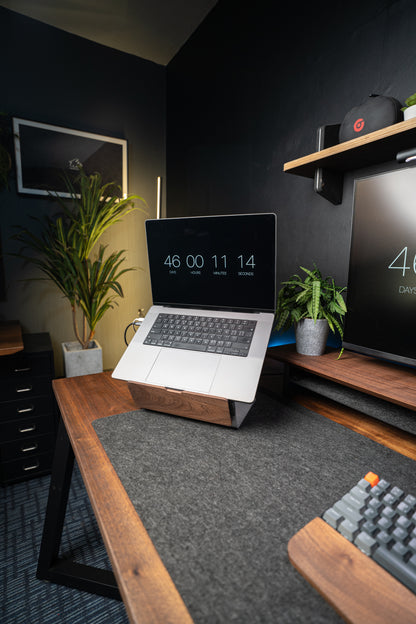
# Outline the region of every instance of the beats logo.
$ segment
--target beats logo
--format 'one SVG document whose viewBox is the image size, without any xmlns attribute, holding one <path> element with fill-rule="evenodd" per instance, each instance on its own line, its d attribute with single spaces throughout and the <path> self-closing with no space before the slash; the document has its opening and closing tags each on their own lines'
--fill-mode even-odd
<svg viewBox="0 0 416 624">
<path fill-rule="evenodd" d="M 363 118 L 358 118 L 355 122 L 353 127 L 355 132 L 360 132 L 364 127 L 365 123 Z"/>
</svg>

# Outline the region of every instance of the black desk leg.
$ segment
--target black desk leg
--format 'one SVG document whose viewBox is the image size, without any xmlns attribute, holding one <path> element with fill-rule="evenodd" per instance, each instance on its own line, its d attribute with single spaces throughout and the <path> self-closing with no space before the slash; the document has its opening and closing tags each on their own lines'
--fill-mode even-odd
<svg viewBox="0 0 416 624">
<path fill-rule="evenodd" d="M 113 572 L 78 563 L 69 559 L 59 558 L 59 552 L 74 463 L 74 454 L 62 418 L 59 427 L 52 470 L 51 480 L 37 570 L 37 578 L 100 595 L 120 600 L 121 598 L 114 576 Z"/>
</svg>

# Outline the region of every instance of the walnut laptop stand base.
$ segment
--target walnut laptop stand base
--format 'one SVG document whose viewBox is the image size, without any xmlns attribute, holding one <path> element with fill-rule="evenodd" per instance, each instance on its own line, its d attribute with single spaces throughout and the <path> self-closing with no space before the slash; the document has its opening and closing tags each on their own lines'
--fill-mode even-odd
<svg viewBox="0 0 416 624">
<path fill-rule="evenodd" d="M 223 398 L 194 393 L 134 382 L 129 382 L 128 386 L 131 394 L 138 408 L 160 412 L 208 422 L 215 424 L 236 428 L 240 426 L 254 403 L 246 403 L 228 400 Z"/>
</svg>

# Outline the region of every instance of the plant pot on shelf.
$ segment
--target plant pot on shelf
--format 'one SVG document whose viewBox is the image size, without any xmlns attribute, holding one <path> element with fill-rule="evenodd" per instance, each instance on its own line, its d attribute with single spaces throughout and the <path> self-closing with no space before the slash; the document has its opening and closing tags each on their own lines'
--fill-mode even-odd
<svg viewBox="0 0 416 624">
<path fill-rule="evenodd" d="M 315 321 L 310 318 L 305 318 L 295 324 L 296 348 L 297 352 L 303 355 L 316 356 L 322 355 L 325 351 L 329 330 L 329 326 L 326 319 L 318 319 Z"/>
<path fill-rule="evenodd" d="M 89 374 L 99 373 L 103 371 L 102 349 L 100 345 L 96 340 L 92 340 L 87 349 L 82 349 L 80 344 L 78 341 L 62 343 L 65 371 L 65 377 L 71 377 Z"/>
<path fill-rule="evenodd" d="M 411 106 L 410 106 L 403 111 L 404 120 L 408 120 L 408 119 L 416 117 L 416 104 Z"/>
</svg>

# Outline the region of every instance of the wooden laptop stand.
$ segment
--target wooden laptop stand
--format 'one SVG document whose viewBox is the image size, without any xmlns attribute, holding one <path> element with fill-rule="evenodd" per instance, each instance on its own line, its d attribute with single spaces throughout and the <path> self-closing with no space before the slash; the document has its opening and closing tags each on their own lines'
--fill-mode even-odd
<svg viewBox="0 0 416 624">
<path fill-rule="evenodd" d="M 226 426 L 236 428 L 240 426 L 253 404 L 233 401 L 218 397 L 212 397 L 207 395 L 177 390 L 135 382 L 127 382 L 130 392 L 138 408 L 151 410 Z"/>
</svg>

